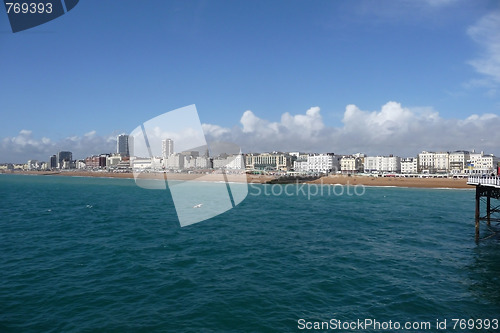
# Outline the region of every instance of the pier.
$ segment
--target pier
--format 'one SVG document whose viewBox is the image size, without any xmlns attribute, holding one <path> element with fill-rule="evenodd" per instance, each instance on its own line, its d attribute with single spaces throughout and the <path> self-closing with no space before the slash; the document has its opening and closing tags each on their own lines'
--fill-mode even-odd
<svg viewBox="0 0 500 333">
<path fill-rule="evenodd" d="M 467 184 L 470 185 L 476 186 L 475 203 L 475 236 L 476 242 L 479 241 L 480 231 L 480 222 L 485 220 L 488 227 L 490 227 L 492 221 L 496 222 L 500 222 L 500 218 L 491 216 L 496 213 L 500 213 L 500 204 L 492 207 L 491 200 L 492 198 L 500 200 L 500 177 L 494 177 L 472 176 L 468 178 Z M 481 216 L 481 201 L 486 202 L 486 216 Z"/>
</svg>

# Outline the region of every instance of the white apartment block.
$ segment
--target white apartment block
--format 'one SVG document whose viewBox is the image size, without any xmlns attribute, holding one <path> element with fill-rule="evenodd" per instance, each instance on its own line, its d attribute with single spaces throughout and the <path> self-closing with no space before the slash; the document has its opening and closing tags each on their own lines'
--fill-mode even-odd
<svg viewBox="0 0 500 333">
<path fill-rule="evenodd" d="M 164 159 L 165 167 L 168 169 L 174 169 L 179 170 L 184 168 L 184 160 L 185 156 L 181 154 L 177 153 L 176 154 L 172 154 L 166 158 L 166 164 Z"/>
<path fill-rule="evenodd" d="M 164 160 L 174 153 L 173 146 L 174 143 L 173 140 L 169 139 L 165 139 L 163 140 L 162 141 L 162 156 Z"/>
<path fill-rule="evenodd" d="M 418 172 L 418 158 L 414 157 L 410 157 L 408 158 L 402 158 L 401 161 L 401 173 L 404 174 L 417 174 Z"/>
<path fill-rule="evenodd" d="M 436 172 L 439 173 L 447 173 L 449 169 L 449 153 L 447 152 L 439 152 L 434 155 L 434 167 Z"/>
<path fill-rule="evenodd" d="M 493 173 L 496 174 L 496 170 L 498 163 L 499 159 L 492 155 L 486 155 L 482 152 L 478 153 L 470 153 L 469 159 L 467 163 L 467 167 L 466 172 L 472 174 L 489 174 Z"/>
<path fill-rule="evenodd" d="M 449 172 L 449 152 L 430 152 L 424 151 L 418 155 L 418 168 L 420 173 L 445 173 Z"/>
<path fill-rule="evenodd" d="M 343 156 L 340 161 L 340 168 L 342 173 L 358 173 L 363 171 L 363 165 L 362 160 L 360 157 L 356 156 L 348 155 L 350 156 Z"/>
<path fill-rule="evenodd" d="M 195 157 L 188 155 L 189 156 L 184 156 L 184 169 L 193 169 L 197 167 L 196 162 L 196 157 Z"/>
<path fill-rule="evenodd" d="M 202 156 L 198 156 L 200 157 L 196 157 L 196 162 L 195 160 L 196 166 L 196 168 L 205 169 L 212 168 L 212 163 L 210 158 Z"/>
<path fill-rule="evenodd" d="M 289 154 L 277 152 L 271 153 L 263 153 L 261 154 L 257 153 L 247 154 L 245 157 L 246 170 L 287 170 L 291 169 L 292 165 L 292 158 Z"/>
<path fill-rule="evenodd" d="M 307 168 L 309 172 L 325 173 L 336 172 L 340 169 L 340 156 L 337 156 L 332 153 L 328 153 L 324 154 L 314 154 L 308 155 L 307 160 Z"/>
<path fill-rule="evenodd" d="M 152 157 L 154 158 L 131 158 L 130 161 L 130 167 L 135 170 L 141 169 L 142 170 L 146 169 L 160 171 L 158 170 L 162 170 L 162 162 L 161 158 L 157 157 Z"/>
<path fill-rule="evenodd" d="M 382 172 L 386 172 L 401 173 L 401 158 L 397 156 L 369 156 L 365 158 L 364 171 L 370 173 Z"/>
<path fill-rule="evenodd" d="M 106 161 L 106 166 L 109 167 L 115 167 L 120 163 L 122 159 L 121 155 L 117 154 L 114 154 L 110 156 L 107 156 Z M 131 158 L 131 162 L 133 159 L 134 158 Z"/>
<path fill-rule="evenodd" d="M 40 168 L 39 163 L 37 160 L 28 160 L 27 165 L 27 169 L 30 170 L 38 170 Z"/>
<path fill-rule="evenodd" d="M 237 154 L 229 156 L 228 155 L 226 167 L 227 169 L 236 170 L 245 170 L 245 159 L 242 153 L 238 154 Z"/>
<path fill-rule="evenodd" d="M 424 151 L 418 154 L 418 172 L 421 173 L 435 173 L 434 161 L 435 153 L 436 152 L 430 152 Z"/>
<path fill-rule="evenodd" d="M 467 151 L 456 151 L 449 154 L 449 172 L 453 174 L 465 174 L 467 171 L 467 163 L 470 158 L 470 153 Z"/>
<path fill-rule="evenodd" d="M 308 172 L 308 165 L 307 160 L 303 161 L 294 161 L 293 167 L 295 172 L 299 172 L 303 173 Z"/>
<path fill-rule="evenodd" d="M 232 170 L 244 170 L 245 168 L 245 160 L 243 154 L 239 154 L 229 155 L 221 157 L 215 158 L 213 160 L 213 168 L 216 169 L 220 169 L 222 168 Z"/>
<path fill-rule="evenodd" d="M 130 159 L 130 166 L 131 166 L 133 170 L 140 170 L 147 169 L 151 169 L 151 159 L 149 158 L 132 158 L 134 159 Z"/>
</svg>

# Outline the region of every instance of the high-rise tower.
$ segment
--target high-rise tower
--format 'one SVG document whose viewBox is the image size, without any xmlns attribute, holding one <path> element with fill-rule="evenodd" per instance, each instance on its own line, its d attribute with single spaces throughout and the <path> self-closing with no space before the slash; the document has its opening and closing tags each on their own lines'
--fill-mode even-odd
<svg viewBox="0 0 500 333">
<path fill-rule="evenodd" d="M 162 140 L 162 156 L 164 159 L 167 158 L 174 153 L 173 146 L 173 140 L 169 139 L 164 139 L 166 140 Z"/>
<path fill-rule="evenodd" d="M 130 156 L 129 143 L 129 136 L 125 134 L 121 134 L 123 135 L 118 135 L 117 140 L 117 153 L 121 155 L 122 157 L 129 156 Z"/>
</svg>

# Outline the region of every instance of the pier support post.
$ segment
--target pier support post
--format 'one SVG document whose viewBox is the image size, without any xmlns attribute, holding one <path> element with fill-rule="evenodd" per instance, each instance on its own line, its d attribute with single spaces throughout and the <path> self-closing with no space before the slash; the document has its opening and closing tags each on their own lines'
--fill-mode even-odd
<svg viewBox="0 0 500 333">
<path fill-rule="evenodd" d="M 476 198 L 475 209 L 475 239 L 477 243 L 479 240 L 479 231 L 480 223 L 479 225 L 480 219 L 480 186 L 476 186 L 476 193 L 475 200 Z"/>
<path fill-rule="evenodd" d="M 487 205 L 486 209 L 487 213 L 487 225 L 490 226 L 491 224 L 491 217 L 490 219 L 491 211 L 491 205 L 490 201 L 491 197 L 491 189 L 488 189 L 487 194 Z"/>
</svg>

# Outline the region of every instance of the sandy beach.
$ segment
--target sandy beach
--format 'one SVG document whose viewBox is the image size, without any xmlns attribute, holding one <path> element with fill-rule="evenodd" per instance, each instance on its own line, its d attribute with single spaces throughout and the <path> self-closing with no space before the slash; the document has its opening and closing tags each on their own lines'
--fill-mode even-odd
<svg viewBox="0 0 500 333">
<path fill-rule="evenodd" d="M 473 187 L 467 184 L 467 179 L 443 178 L 416 178 L 394 177 L 353 176 L 335 175 L 330 175 L 307 183 L 320 184 L 359 185 L 372 186 L 390 186 L 403 187 L 426 188 L 467 188 L 472 189 Z M 26 171 L 22 172 L 15 172 L 12 174 L 18 174 L 69 176 L 92 177 L 123 178 L 133 178 L 133 173 L 127 173 L 96 172 L 82 171 L 44 172 L 42 171 Z M 168 180 L 187 180 L 210 181 L 224 181 L 223 175 L 219 173 L 203 174 L 171 173 L 166 173 Z M 275 176 L 267 175 L 251 175 L 227 174 L 227 180 L 231 182 L 245 182 L 244 176 L 248 183 L 266 183 L 276 178 Z M 141 174 L 141 177 L 162 179 L 164 174 Z"/>
<path fill-rule="evenodd" d="M 443 178 L 416 178 L 394 177 L 382 177 L 360 176 L 336 176 L 327 176 L 310 182 L 310 183 L 323 184 L 357 185 L 374 186 L 391 186 L 402 187 L 425 188 L 468 188 L 472 190 L 473 186 L 467 185 L 467 179 Z"/>
</svg>

